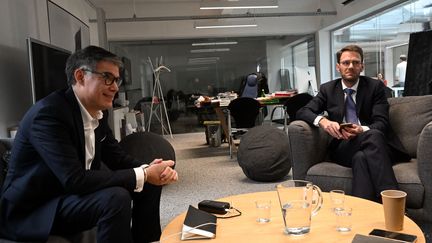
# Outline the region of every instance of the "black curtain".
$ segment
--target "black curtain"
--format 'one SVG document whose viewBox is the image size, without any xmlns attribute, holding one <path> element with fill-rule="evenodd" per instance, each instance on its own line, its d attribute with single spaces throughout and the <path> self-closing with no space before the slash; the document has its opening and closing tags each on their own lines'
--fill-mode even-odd
<svg viewBox="0 0 432 243">
<path fill-rule="evenodd" d="M 414 96 L 427 95 L 432 94 L 432 29 L 427 31 L 419 32 L 410 34 L 408 55 L 406 75 L 405 85 L 404 92 L 404 96 Z"/>
</svg>

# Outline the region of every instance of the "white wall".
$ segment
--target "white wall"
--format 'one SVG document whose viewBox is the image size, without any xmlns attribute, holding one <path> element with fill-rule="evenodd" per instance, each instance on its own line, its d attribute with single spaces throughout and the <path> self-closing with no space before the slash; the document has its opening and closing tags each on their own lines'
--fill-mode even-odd
<svg viewBox="0 0 432 243">
<path fill-rule="evenodd" d="M 0 128 L 0 137 L 5 137 L 9 136 L 8 127 L 16 126 L 32 103 L 26 41 L 27 36 L 46 42 L 50 43 L 47 7 L 47 0 L 1 0 L 0 5 L 0 44 Z M 68 1 L 67 0 L 59 1 L 54 1 L 67 10 L 78 14 L 86 23 L 91 16 L 87 15 L 93 10 L 82 0 Z"/>
</svg>

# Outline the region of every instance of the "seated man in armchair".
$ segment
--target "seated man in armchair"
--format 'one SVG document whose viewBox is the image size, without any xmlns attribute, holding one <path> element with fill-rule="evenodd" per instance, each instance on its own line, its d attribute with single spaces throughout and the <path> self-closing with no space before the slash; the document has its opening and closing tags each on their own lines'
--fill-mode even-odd
<svg viewBox="0 0 432 243">
<path fill-rule="evenodd" d="M 341 49 L 337 54 L 337 61 L 336 68 L 342 77 L 321 85 L 319 93 L 305 106 L 297 112 L 297 119 L 303 120 L 314 126 L 321 127 L 333 138 L 329 146 L 331 159 L 340 165 L 352 168 L 353 175 L 352 195 L 375 201 L 380 201 L 380 191 L 390 189 L 397 189 L 398 185 L 392 167 L 395 157 L 407 156 L 401 143 L 393 134 L 389 122 L 389 106 L 385 93 L 384 84 L 377 80 L 360 75 L 364 68 L 363 59 L 363 52 L 361 48 L 355 45 L 350 45 Z M 350 123 L 346 126 L 341 126 L 341 123 Z M 328 116 L 322 116 L 323 112 L 327 112 Z"/>
</svg>

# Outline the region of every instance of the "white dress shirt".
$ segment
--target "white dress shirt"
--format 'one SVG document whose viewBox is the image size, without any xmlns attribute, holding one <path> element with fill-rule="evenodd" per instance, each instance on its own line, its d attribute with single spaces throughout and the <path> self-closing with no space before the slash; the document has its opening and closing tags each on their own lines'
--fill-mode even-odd
<svg viewBox="0 0 432 243">
<path fill-rule="evenodd" d="M 85 141 L 85 169 L 90 170 L 92 162 L 94 158 L 95 154 L 95 135 L 94 130 L 99 126 L 99 120 L 103 118 L 103 114 L 101 110 L 97 112 L 96 117 L 92 117 L 83 105 L 77 96 L 74 91 L 75 96 L 79 105 L 83 122 L 84 133 Z M 134 171 L 136 176 L 136 186 L 134 190 L 136 192 L 142 191 L 146 179 L 146 170 L 147 164 L 144 164 L 139 167 L 135 168 L 134 167 Z"/>
<path fill-rule="evenodd" d="M 351 95 L 355 103 L 356 103 L 356 98 L 357 90 L 359 82 L 359 79 L 350 89 L 354 90 L 355 92 Z M 314 121 L 314 125 L 317 127 L 319 127 L 319 121 L 324 117 L 320 115 L 318 115 Z M 346 90 L 345 89 L 349 87 L 347 87 L 341 79 L 342 89 L 342 90 Z M 363 132 L 370 130 L 371 129 L 367 126 L 362 126 L 363 130 Z M 346 100 L 347 95 L 344 91 L 344 96 Z M 344 123 L 345 121 L 345 116 L 343 119 Z M 359 123 L 361 126 L 361 124 L 359 119 Z"/>
</svg>

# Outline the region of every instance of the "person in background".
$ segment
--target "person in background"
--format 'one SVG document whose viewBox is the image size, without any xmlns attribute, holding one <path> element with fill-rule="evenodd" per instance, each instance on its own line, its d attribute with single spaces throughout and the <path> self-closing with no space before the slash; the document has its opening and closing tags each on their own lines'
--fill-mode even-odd
<svg viewBox="0 0 432 243">
<path fill-rule="evenodd" d="M 313 126 L 320 127 L 326 131 L 332 138 L 328 148 L 332 160 L 343 166 L 352 168 L 353 176 L 352 195 L 363 198 L 376 201 L 380 201 L 380 191 L 388 189 L 397 189 L 398 185 L 392 167 L 395 158 L 407 158 L 404 148 L 396 136 L 391 135 L 392 131 L 389 122 L 389 106 L 385 94 L 384 85 L 381 81 L 360 75 L 364 68 L 364 60 L 363 51 L 359 46 L 349 45 L 337 52 L 337 61 L 336 68 L 342 77 L 325 83 L 320 86 L 319 93 L 305 106 L 298 111 L 296 115 L 297 119 L 303 120 Z M 341 123 L 350 123 L 342 128 Z M 324 116 L 325 111 L 328 115 Z"/>
<path fill-rule="evenodd" d="M 377 75 L 377 79 L 383 82 L 386 87 L 385 88 L 385 93 L 387 98 L 389 98 L 393 97 L 393 90 L 387 86 L 388 82 L 387 81 L 384 77 L 382 73 L 378 73 Z"/>
<path fill-rule="evenodd" d="M 13 146 L 7 175 L 0 198 L 0 236 L 17 241 L 35 241 L 46 242 L 49 235 L 71 235 L 97 226 L 97 242 L 150 242 L 159 240 L 161 234 L 159 212 L 159 194 L 162 185 L 169 184 L 178 180 L 177 172 L 173 169 L 174 161 L 157 158 L 152 161 L 139 161 L 129 156 L 122 150 L 108 125 L 107 109 L 112 107 L 112 102 L 122 81 L 118 74 L 122 66 L 121 59 L 112 53 L 93 45 L 72 54 L 67 60 L 66 71 L 69 87 L 52 93 L 32 106 L 23 118 Z"/>
<path fill-rule="evenodd" d="M 405 79 L 406 75 L 407 61 L 407 56 L 403 54 L 401 55 L 400 56 L 400 64 L 399 62 L 396 66 L 395 77 L 395 82 L 393 87 L 404 87 Z"/>
<path fill-rule="evenodd" d="M 378 73 L 377 75 L 377 79 L 383 82 L 386 87 L 388 83 L 389 82 L 385 79 L 384 78 L 384 77 L 382 73 Z"/>
</svg>

